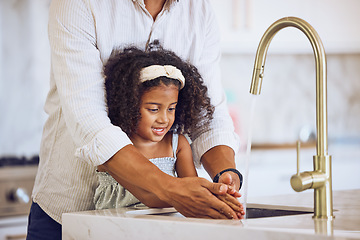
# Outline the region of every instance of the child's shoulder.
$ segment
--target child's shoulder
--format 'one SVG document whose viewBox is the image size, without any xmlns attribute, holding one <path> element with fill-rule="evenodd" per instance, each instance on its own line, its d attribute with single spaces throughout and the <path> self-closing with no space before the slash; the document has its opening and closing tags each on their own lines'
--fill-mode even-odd
<svg viewBox="0 0 360 240">
<path fill-rule="evenodd" d="M 181 134 L 178 134 L 178 136 L 179 142 L 181 138 L 181 141 L 185 141 L 188 142 L 188 140 L 185 135 Z"/>
<path fill-rule="evenodd" d="M 185 141 L 189 143 L 189 141 L 185 135 L 171 131 L 170 130 L 167 134 L 173 137 L 171 138 L 174 138 L 177 134 L 178 141 Z"/>
<path fill-rule="evenodd" d="M 188 140 L 185 135 L 181 134 L 178 134 L 178 144 L 177 151 L 181 151 L 179 150 L 186 148 L 190 148 L 190 144 Z"/>
</svg>

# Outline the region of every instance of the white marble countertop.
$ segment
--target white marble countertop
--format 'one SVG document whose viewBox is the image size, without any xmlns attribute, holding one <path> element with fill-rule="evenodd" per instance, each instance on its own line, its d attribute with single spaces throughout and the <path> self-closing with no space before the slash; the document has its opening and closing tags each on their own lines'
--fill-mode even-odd
<svg viewBox="0 0 360 240">
<path fill-rule="evenodd" d="M 354 190 L 334 191 L 334 213 L 335 217 L 334 221 L 320 220 L 314 220 L 310 214 L 275 217 L 246 219 L 241 221 L 235 220 L 220 220 L 185 218 L 178 213 L 165 215 L 149 214 L 149 210 L 117 209 L 98 210 L 63 214 L 63 240 L 78 239 L 85 239 L 89 240 L 96 239 L 188 239 L 205 239 L 209 240 L 230 239 L 238 238 L 243 240 L 250 239 L 274 239 L 278 240 L 285 239 L 360 239 L 360 189 Z M 249 200 L 248 207 L 264 205 L 269 207 L 280 206 L 294 207 L 304 209 L 313 209 L 313 195 L 311 190 L 300 194 L 253 198 Z M 163 210 L 149 209 L 152 214 Z"/>
</svg>

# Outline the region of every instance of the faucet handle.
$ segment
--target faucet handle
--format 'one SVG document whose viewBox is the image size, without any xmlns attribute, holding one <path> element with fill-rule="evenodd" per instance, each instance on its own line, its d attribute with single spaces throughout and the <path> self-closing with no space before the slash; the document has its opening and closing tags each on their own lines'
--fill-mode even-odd
<svg viewBox="0 0 360 240">
<path fill-rule="evenodd" d="M 301 172 L 303 173 L 295 174 L 293 175 L 290 180 L 291 186 L 295 192 L 300 192 L 313 187 L 313 177 L 311 172 Z"/>
<path fill-rule="evenodd" d="M 291 186 L 296 192 L 299 192 L 312 188 L 314 189 L 322 186 L 326 180 L 327 176 L 321 172 L 317 171 L 309 171 L 301 172 L 300 174 L 300 141 L 297 141 L 296 145 L 297 157 L 297 173 L 293 175 L 292 176 L 290 180 Z"/>
<path fill-rule="evenodd" d="M 297 170 L 296 174 L 292 176 L 290 180 L 292 188 L 296 191 L 299 192 L 303 191 L 312 187 L 313 183 L 312 177 L 311 173 L 307 172 L 300 173 L 300 141 L 297 141 L 296 143 L 297 163 Z"/>
</svg>

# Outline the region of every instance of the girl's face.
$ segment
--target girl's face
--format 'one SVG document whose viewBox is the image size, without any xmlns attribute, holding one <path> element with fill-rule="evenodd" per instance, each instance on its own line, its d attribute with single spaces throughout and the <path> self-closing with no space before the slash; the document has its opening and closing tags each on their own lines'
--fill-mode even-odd
<svg viewBox="0 0 360 240">
<path fill-rule="evenodd" d="M 141 100 L 140 110 L 141 118 L 139 121 L 137 130 L 131 137 L 133 141 L 145 141 L 158 142 L 162 140 L 173 124 L 175 119 L 175 110 L 178 99 L 178 95 L 179 91 L 177 86 L 170 84 L 168 87 L 163 84 L 153 87 L 142 95 Z"/>
</svg>

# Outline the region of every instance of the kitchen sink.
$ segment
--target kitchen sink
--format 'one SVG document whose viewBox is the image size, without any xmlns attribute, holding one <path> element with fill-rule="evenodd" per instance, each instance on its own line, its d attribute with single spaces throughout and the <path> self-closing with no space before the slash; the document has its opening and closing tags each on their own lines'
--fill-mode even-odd
<svg viewBox="0 0 360 240">
<path fill-rule="evenodd" d="M 262 204 L 248 204 L 246 210 L 246 219 L 264 218 L 295 215 L 306 214 L 313 214 L 313 209 L 311 208 L 288 206 L 264 205 Z M 152 208 L 142 207 L 140 208 L 134 207 L 128 209 L 130 210 L 126 212 L 127 214 L 144 215 L 172 216 L 173 217 L 185 217 L 182 215 L 173 208 Z"/>
<path fill-rule="evenodd" d="M 313 212 L 311 211 L 307 211 L 291 210 L 277 209 L 257 208 L 247 208 L 246 213 L 246 219 L 259 218 L 273 217 L 282 216 L 296 215 L 303 214 L 313 214 Z"/>
</svg>

